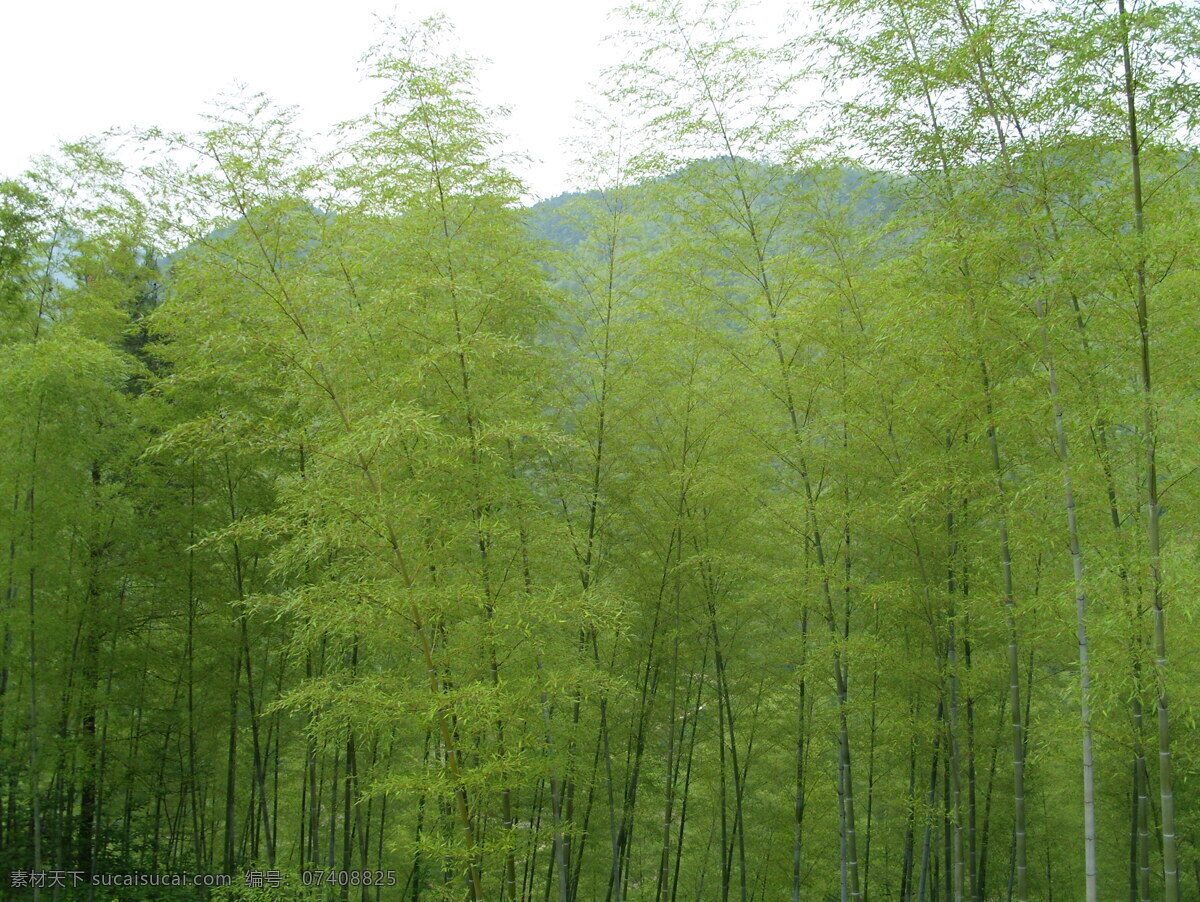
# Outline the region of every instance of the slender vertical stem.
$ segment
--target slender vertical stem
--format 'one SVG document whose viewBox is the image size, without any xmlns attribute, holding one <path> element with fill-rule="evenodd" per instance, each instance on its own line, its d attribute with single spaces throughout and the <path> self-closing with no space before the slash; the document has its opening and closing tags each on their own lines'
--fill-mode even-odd
<svg viewBox="0 0 1200 902">
<path fill-rule="evenodd" d="M 1160 541 L 1160 512 L 1157 473 L 1155 405 L 1152 380 L 1150 320 L 1145 239 L 1145 217 L 1136 82 L 1132 60 L 1130 16 L 1124 0 L 1118 0 L 1125 96 L 1132 182 L 1132 205 L 1136 242 L 1136 308 L 1140 355 L 1140 373 L 1143 407 L 1143 435 L 1147 483 L 1148 539 L 1152 589 L 1157 707 L 1163 867 L 1166 902 L 1178 902 L 1180 896 L 1168 706 L 1165 604 L 1162 582 Z"/>
</svg>

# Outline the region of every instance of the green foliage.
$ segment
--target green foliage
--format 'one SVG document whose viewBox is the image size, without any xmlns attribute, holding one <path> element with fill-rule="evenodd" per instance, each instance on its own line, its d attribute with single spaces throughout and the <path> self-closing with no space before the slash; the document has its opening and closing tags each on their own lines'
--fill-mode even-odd
<svg viewBox="0 0 1200 902">
<path fill-rule="evenodd" d="M 363 62 L 380 98 L 322 155 L 299 130 L 297 113 L 246 90 L 225 99 L 196 135 L 140 134 L 135 167 L 119 165 L 99 141 L 72 145 L 0 189 L 0 587 L 0 866 L 124 873 L 227 872 L 236 880 L 207 899 L 535 899 L 1000 898 L 1072 897 L 1188 898 L 1197 874 L 1196 591 L 1197 197 L 1194 129 L 1195 9 L 1175 4 L 826 0 L 808 39 L 757 43 L 741 4 L 638 3 L 623 12 L 630 59 L 610 75 L 579 191 L 529 209 L 499 150 L 496 113 L 479 104 L 476 68 L 442 17 L 410 27 L 387 21 Z M 1172 894 L 1160 777 L 1171 763 L 1182 891 Z M 383 872 L 396 880 L 375 889 L 307 887 L 303 871 Z M 121 888 L 120 899 L 199 898 L 180 889 Z M 286 874 L 282 887 L 240 885 L 249 867 Z M 803 77 L 825 78 L 823 103 L 803 109 Z M 1086 878 L 1085 847 L 1099 851 L 1095 880 Z"/>
</svg>

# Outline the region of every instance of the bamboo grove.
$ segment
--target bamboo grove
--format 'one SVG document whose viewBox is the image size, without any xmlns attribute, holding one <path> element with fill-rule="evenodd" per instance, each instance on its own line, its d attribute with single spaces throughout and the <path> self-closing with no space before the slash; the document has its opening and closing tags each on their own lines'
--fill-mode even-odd
<svg viewBox="0 0 1200 902">
<path fill-rule="evenodd" d="M 295 128 L 295 113 L 250 92 L 228 99 L 199 134 L 126 133 L 70 146 L 0 188 L 0 583 L 0 860 L 7 898 L 647 902 L 795 900 L 1169 900 L 1200 897 L 1200 648 L 1192 628 L 1200 582 L 1199 175 L 1195 139 L 1200 9 L 1148 0 L 820 0 L 795 33 L 770 44 L 747 39 L 748 8 L 660 1 L 623 12 L 629 62 L 608 74 L 581 160 L 585 191 L 528 208 L 498 149 L 498 123 L 475 97 L 475 72 L 443 21 L 387 26 L 365 60 L 381 99 L 322 154 Z M 278 873 L 274 883 L 213 888 L 16 885 L 13 873 Z M 342 875 L 317 887 L 304 874 Z"/>
</svg>

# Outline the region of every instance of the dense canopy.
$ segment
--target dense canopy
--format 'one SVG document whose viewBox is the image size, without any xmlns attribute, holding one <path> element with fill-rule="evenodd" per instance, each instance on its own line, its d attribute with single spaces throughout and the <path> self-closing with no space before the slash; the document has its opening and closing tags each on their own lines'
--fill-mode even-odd
<svg viewBox="0 0 1200 902">
<path fill-rule="evenodd" d="M 755 42 L 737 0 L 694 5 L 652 0 L 623 13 L 630 61 L 607 75 L 581 161 L 585 190 L 527 208 L 498 148 L 498 120 L 476 100 L 474 62 L 457 51 L 447 21 L 389 25 L 365 58 L 380 100 L 329 144 L 298 132 L 295 113 L 251 92 L 227 99 L 198 134 L 120 133 L 67 146 L 0 188 L 0 870 L 4 899 L 451 900 L 514 902 L 1168 900 L 1200 897 L 1200 644 L 1193 628 L 1200 588 L 1200 122 L 1200 7 L 1154 0 L 815 0 L 812 32 Z"/>
</svg>

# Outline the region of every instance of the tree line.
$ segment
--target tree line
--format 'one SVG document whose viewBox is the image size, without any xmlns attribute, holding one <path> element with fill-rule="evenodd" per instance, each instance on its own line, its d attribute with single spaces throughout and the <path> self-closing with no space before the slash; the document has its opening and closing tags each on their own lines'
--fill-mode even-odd
<svg viewBox="0 0 1200 902">
<path fill-rule="evenodd" d="M 1155 0 L 814 0 L 802 34 L 756 40 L 740 3 L 654 1 L 622 12 L 628 62 L 607 73 L 580 161 L 583 191 L 528 209 L 500 150 L 497 118 L 476 99 L 474 61 L 455 49 L 447 21 L 387 25 L 365 59 L 380 100 L 324 151 L 296 127 L 296 113 L 249 91 L 227 99 L 198 133 L 133 132 L 71 144 L 0 187 L 0 581 L 0 869 L 9 899 L 652 900 L 1169 900 L 1200 893 L 1196 697 L 1200 412 L 1197 146 L 1199 9 Z M 219 888 L 15 885 L 13 872 L 277 874 L 277 880 Z"/>
</svg>

